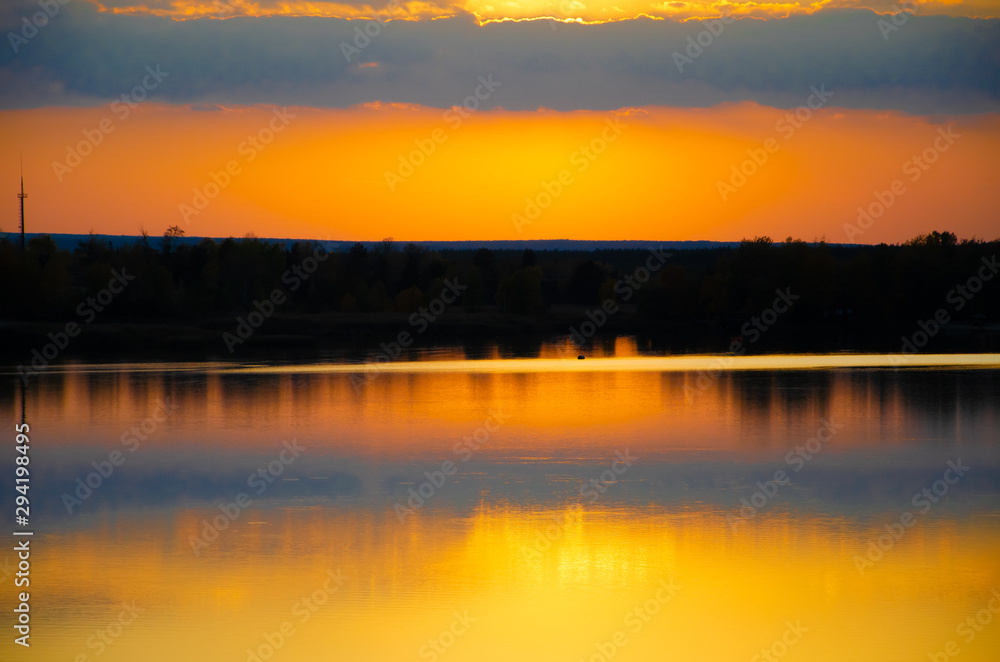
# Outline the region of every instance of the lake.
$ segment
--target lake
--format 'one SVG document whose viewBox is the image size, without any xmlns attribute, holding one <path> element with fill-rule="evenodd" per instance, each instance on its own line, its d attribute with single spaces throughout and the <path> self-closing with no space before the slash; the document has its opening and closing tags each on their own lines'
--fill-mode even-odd
<svg viewBox="0 0 1000 662">
<path fill-rule="evenodd" d="M 22 414 L 31 428 L 31 659 L 57 661 L 470 661 L 853 660 L 997 660 L 1000 632 L 1000 355 L 886 356 L 647 357 L 624 347 L 616 354 L 579 361 L 554 351 L 535 357 L 466 359 L 461 349 L 445 348 L 413 361 L 366 366 L 327 362 L 74 364 L 50 369 L 23 388 L 9 371 L 0 392 L 10 443 Z M 14 609 L 16 552 L 0 553 L 4 610 Z M 0 483 L 9 506 L 14 472 L 11 449 L 4 457 Z M 2 657 L 15 659 L 9 625 Z M 12 507 L 3 508 L 4 523 L 14 528 Z"/>
</svg>

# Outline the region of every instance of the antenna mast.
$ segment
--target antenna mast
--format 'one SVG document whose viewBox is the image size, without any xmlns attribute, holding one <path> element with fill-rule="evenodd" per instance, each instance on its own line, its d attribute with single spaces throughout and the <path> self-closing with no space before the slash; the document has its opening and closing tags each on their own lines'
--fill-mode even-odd
<svg viewBox="0 0 1000 662">
<path fill-rule="evenodd" d="M 20 192 L 18 196 L 20 203 L 20 217 L 21 251 L 24 252 L 25 248 L 25 236 L 24 213 L 24 200 L 27 196 L 24 191 L 23 176 L 23 158 L 22 156 L 21 165 Z"/>
</svg>

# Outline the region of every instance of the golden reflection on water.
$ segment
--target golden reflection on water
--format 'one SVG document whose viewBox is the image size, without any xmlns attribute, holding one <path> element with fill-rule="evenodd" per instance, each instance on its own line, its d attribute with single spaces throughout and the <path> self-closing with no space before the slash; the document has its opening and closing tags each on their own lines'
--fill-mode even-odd
<svg viewBox="0 0 1000 662">
<path fill-rule="evenodd" d="M 149 439 L 146 448 L 264 451 L 291 437 L 328 451 L 376 461 L 414 456 L 437 457 L 450 452 L 453 444 L 482 425 L 492 409 L 509 417 L 481 455 L 570 457 L 593 456 L 623 444 L 648 453 L 699 452 L 779 453 L 813 435 L 824 417 L 846 425 L 830 448 L 898 446 L 916 441 L 994 439 L 1000 424 L 1000 412 L 985 391 L 960 387 L 955 379 L 928 382 L 925 369 L 903 372 L 869 369 L 721 372 L 710 378 L 693 371 L 640 371 L 419 372 L 379 374 L 359 386 L 358 375 L 334 371 L 298 373 L 275 371 L 211 372 L 207 374 L 70 372 L 51 376 L 29 391 L 28 411 L 51 446 L 115 445 L 122 434 L 170 404 L 167 419 Z"/>
<path fill-rule="evenodd" d="M 420 646 L 449 626 L 457 610 L 477 619 L 442 660 L 589 660 L 597 645 L 622 630 L 629 641 L 615 660 L 747 660 L 781 635 L 788 620 L 809 630 L 785 657 L 790 660 L 920 660 L 955 637 L 955 625 L 988 604 L 991 588 L 1000 588 L 1000 524 L 994 516 L 961 521 L 935 520 L 915 528 L 862 577 L 855 566 L 856 541 L 878 533 L 879 517 L 868 523 L 777 511 L 747 530 L 732 534 L 719 510 L 525 508 L 503 503 L 477 506 L 467 517 L 454 513 L 415 516 L 398 526 L 391 511 L 324 507 L 271 509 L 247 514 L 264 525 L 237 522 L 197 558 L 185 542 L 200 520 L 218 513 L 210 509 L 133 516 L 48 536 L 41 544 L 36 602 L 46 659 L 72 659 L 93 632 L 117 613 L 115 605 L 135 600 L 145 611 L 102 656 L 101 660 L 247 660 L 246 648 L 258 646 L 286 620 L 298 626 L 275 660 L 420 660 Z M 347 579 L 304 624 L 294 605 L 323 586 L 327 570 L 339 569 Z M 992 660 L 1000 645 L 999 622 L 964 649 L 963 660 Z M 670 600 L 654 601 L 662 586 L 677 588 Z M 646 606 L 649 621 L 638 620 L 634 610 Z"/>
<path fill-rule="evenodd" d="M 628 641 L 613 656 L 614 661 L 748 661 L 781 638 L 790 622 L 805 631 L 780 660 L 920 661 L 955 640 L 963 660 L 995 661 L 1000 645 L 1000 613 L 969 642 L 955 631 L 962 620 L 986 608 L 1000 583 L 1000 507 L 996 486 L 1000 409 L 995 394 L 997 356 L 950 357 L 951 364 L 884 370 L 888 357 L 750 357 L 705 379 L 696 371 L 716 357 L 649 359 L 624 340 L 616 358 L 468 362 L 446 359 L 399 365 L 357 385 L 357 367 L 188 365 L 182 370 L 72 370 L 44 375 L 29 385 L 27 408 L 38 467 L 65 468 L 46 489 L 59 510 L 42 515 L 33 553 L 33 659 L 87 662 L 248 661 L 286 621 L 295 629 L 268 660 L 434 660 L 425 643 L 444 634 L 464 612 L 476 620 L 437 657 L 443 662 L 584 660 L 598 662 L 618 633 Z M 268 492 L 196 557 L 190 543 L 251 471 L 292 437 L 310 449 L 293 469 L 319 481 L 340 471 L 358 480 L 356 492 Z M 750 468 L 781 469 L 786 451 L 814 435 L 824 419 L 844 425 L 808 471 L 815 483 L 796 484 L 752 521 L 734 531 L 727 518 L 752 486 Z M 974 461 L 970 477 L 861 574 L 855 558 L 907 507 L 910 495 L 958 455 Z M 509 418 L 433 503 L 400 521 L 392 506 L 427 471 L 454 457 L 453 445 L 482 425 L 492 409 Z M 88 465 L 118 447 L 121 435 L 160 411 L 169 404 L 162 421 L 102 490 L 72 518 L 59 509 L 58 497 Z M 628 448 L 643 461 L 594 504 L 578 497 L 581 482 L 607 466 L 615 451 Z M 98 636 L 133 599 L 142 613 L 99 653 Z M 347 579 L 304 622 L 301 600 L 317 595 L 338 568 Z M 137 499 L 155 484 L 174 500 Z M 204 484 L 221 486 L 209 498 L 184 490 Z M 4 610 L 12 593 L 11 578 L 0 575 Z M 0 657 L 13 660 L 11 640 L 4 640 Z M 210 479 L 235 474 L 237 487 Z M 695 488 L 699 475 L 720 480 Z M 653 610 L 645 621 L 634 610 Z"/>
</svg>

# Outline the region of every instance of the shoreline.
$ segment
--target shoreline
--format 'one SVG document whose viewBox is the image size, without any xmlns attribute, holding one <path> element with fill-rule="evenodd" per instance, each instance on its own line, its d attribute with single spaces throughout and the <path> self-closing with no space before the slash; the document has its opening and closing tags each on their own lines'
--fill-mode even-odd
<svg viewBox="0 0 1000 662">
<path fill-rule="evenodd" d="M 612 317 L 582 344 L 572 341 L 569 335 L 587 321 L 586 307 L 567 308 L 544 315 L 515 315 L 486 312 L 450 311 L 428 326 L 414 328 L 403 313 L 373 313 L 275 314 L 229 351 L 224 334 L 236 334 L 237 316 L 211 316 L 182 319 L 114 320 L 83 325 L 50 362 L 82 358 L 123 358 L 176 360 L 181 358 L 228 359 L 272 357 L 287 358 L 316 353 L 362 358 L 406 336 L 410 344 L 399 348 L 398 355 L 415 355 L 436 350 L 460 348 L 473 358 L 494 352 L 520 358 L 538 355 L 544 345 L 564 344 L 585 355 L 613 355 L 616 337 L 633 337 L 639 352 L 654 354 L 730 354 L 734 345 L 744 354 L 904 353 L 904 340 L 920 330 L 914 323 L 894 322 L 875 325 L 846 320 L 832 323 L 802 324 L 787 319 L 750 340 L 740 335 L 741 322 L 693 321 L 657 321 L 627 316 Z M 0 326 L 0 364 L 26 364 L 67 326 L 65 321 L 1 321 Z M 1000 353 L 1000 324 L 952 324 L 943 326 L 917 353 Z"/>
</svg>

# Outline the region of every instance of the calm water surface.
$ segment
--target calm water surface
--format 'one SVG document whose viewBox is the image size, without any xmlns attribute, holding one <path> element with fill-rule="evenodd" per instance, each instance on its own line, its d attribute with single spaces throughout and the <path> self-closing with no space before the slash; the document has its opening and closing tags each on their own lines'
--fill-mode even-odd
<svg viewBox="0 0 1000 662">
<path fill-rule="evenodd" d="M 24 389 L 24 415 L 32 430 L 32 649 L 23 659 L 115 662 L 288 660 L 401 661 L 758 660 L 762 650 L 779 660 L 923 661 L 952 643 L 966 662 L 1000 660 L 1000 356 L 946 357 L 896 366 L 890 357 L 744 357 L 718 372 L 715 358 L 398 362 L 376 371 L 329 365 L 136 364 L 73 367 L 37 377 Z M 2 602 L 8 625 L 0 657 L 15 660 L 10 630 L 14 553 L 0 553 Z M 6 431 L 21 419 L 22 391 L 10 376 L 0 389 Z M 12 493 L 13 464 L 5 456 L 0 481 L 5 494 Z M 11 528 L 10 499 L 4 499 L 4 525 Z"/>
</svg>

